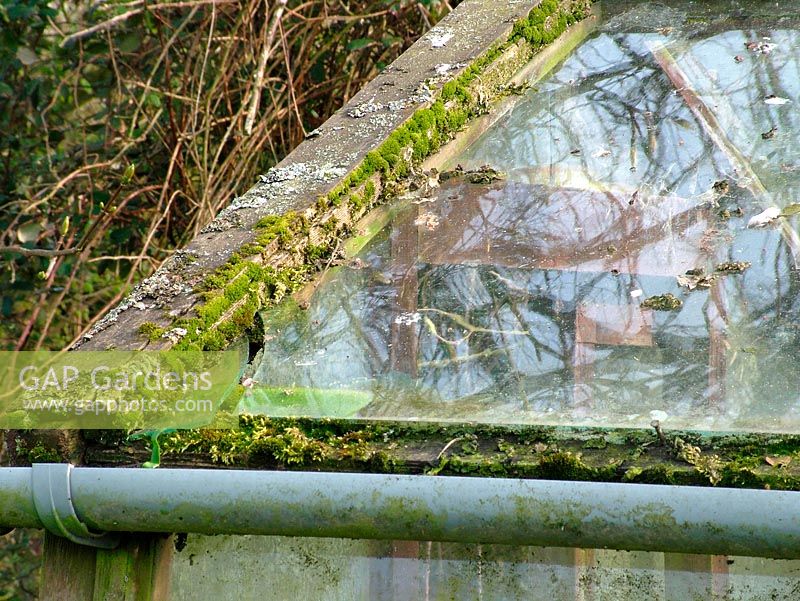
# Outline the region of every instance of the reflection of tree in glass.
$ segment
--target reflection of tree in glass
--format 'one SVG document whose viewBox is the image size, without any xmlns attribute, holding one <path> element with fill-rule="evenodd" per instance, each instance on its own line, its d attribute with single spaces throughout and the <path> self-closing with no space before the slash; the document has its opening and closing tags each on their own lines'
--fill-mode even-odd
<svg viewBox="0 0 800 601">
<path fill-rule="evenodd" d="M 763 210 L 763 203 L 797 201 L 800 148 L 760 138 L 772 126 L 789 139 L 800 134 L 797 112 L 764 103 L 769 93 L 798 102 L 800 75 L 794 30 L 739 31 L 720 22 L 682 37 L 678 23 L 670 34 L 626 30 L 602 31 L 575 51 L 551 77 L 466 152 L 464 163 L 475 168 L 487 162 L 509 173 L 510 182 L 489 186 L 453 185 L 425 208 L 439 219 L 432 230 L 413 228 L 414 214 L 397 217 L 387 234 L 365 252 L 366 270 L 344 270 L 318 291 L 307 314 L 286 325 L 268 345 L 263 371 L 272 381 L 321 388 L 358 388 L 371 391 L 373 401 L 361 412 L 366 416 L 535 422 L 548 415 L 592 423 L 624 423 L 628 415 L 660 409 L 694 427 L 777 427 L 800 420 L 797 392 L 800 369 L 800 286 L 791 251 L 778 230 L 746 230 L 747 216 Z M 743 274 L 719 276 L 709 290 L 681 291 L 675 277 L 700 267 L 710 273 L 722 261 L 748 261 L 753 265 Z M 681 311 L 646 313 L 638 308 L 643 297 L 667 293 L 682 295 Z M 752 53 L 735 62 L 746 41 L 769 34 L 777 46 L 770 55 Z M 714 117 L 709 121 L 676 89 L 677 71 L 692 83 L 694 96 Z M 744 163 L 763 186 L 755 187 L 737 168 Z M 659 41 L 667 43 L 670 63 L 652 50 Z M 744 217 L 719 216 L 727 208 L 742 207 Z M 720 179 L 731 183 L 712 190 Z"/>
<path fill-rule="evenodd" d="M 557 72 L 505 119 L 503 128 L 497 128 L 466 151 L 466 164 L 503 163 L 521 171 L 511 175 L 531 182 L 568 183 L 577 179 L 607 185 L 615 182 L 656 192 L 689 195 L 706 192 L 719 177 L 738 177 L 726 157 L 713 144 L 646 45 L 666 44 L 683 70 L 691 76 L 691 84 L 714 112 L 725 132 L 779 201 L 798 193 L 796 178 L 787 176 L 800 162 L 800 150 L 793 145 L 765 143 L 759 134 L 776 126 L 790 141 L 800 129 L 796 111 L 765 104 L 764 99 L 771 94 L 797 102 L 800 68 L 796 54 L 789 50 L 797 45 L 797 31 L 724 31 L 717 27 L 707 32 L 697 31 L 691 40 L 681 39 L 677 30 L 667 37 L 659 33 L 598 33 L 568 58 Z M 748 39 L 759 39 L 763 35 L 772 35 L 777 49 L 768 55 L 750 52 L 740 65 L 733 61 Z"/>
</svg>

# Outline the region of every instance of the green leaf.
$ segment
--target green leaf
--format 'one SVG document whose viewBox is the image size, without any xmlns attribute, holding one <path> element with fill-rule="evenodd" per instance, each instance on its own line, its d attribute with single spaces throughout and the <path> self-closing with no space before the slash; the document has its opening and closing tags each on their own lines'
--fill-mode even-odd
<svg viewBox="0 0 800 601">
<path fill-rule="evenodd" d="M 92 190 L 92 199 L 100 204 L 98 212 L 103 209 L 103 203 L 109 202 L 110 196 L 109 191 L 103 190 Z"/>
<path fill-rule="evenodd" d="M 9 19 L 13 21 L 18 20 L 28 20 L 33 14 L 33 8 L 30 6 L 14 3 L 7 7 L 6 13 Z"/>
<path fill-rule="evenodd" d="M 22 225 L 17 229 L 17 238 L 20 243 L 34 242 L 42 230 L 42 228 L 40 224 L 36 222 L 29 222 Z"/>
<path fill-rule="evenodd" d="M 781 215 L 784 216 L 790 216 L 800 214 L 800 203 L 794 203 L 790 204 L 783 208 Z"/>
<path fill-rule="evenodd" d="M 388 35 L 383 37 L 381 41 L 386 48 L 390 47 L 396 44 L 402 44 L 403 38 L 396 36 Z"/>
<path fill-rule="evenodd" d="M 143 20 L 145 27 L 150 34 L 154 36 L 158 34 L 158 30 L 156 26 L 155 20 L 152 14 L 147 10 L 143 15 Z"/>
<path fill-rule="evenodd" d="M 358 38 L 350 41 L 347 46 L 348 51 L 354 51 L 365 47 L 373 43 L 373 40 L 369 38 Z"/>
<path fill-rule="evenodd" d="M 129 33 L 121 39 L 118 45 L 119 50 L 124 53 L 130 53 L 134 52 L 140 48 L 143 39 L 139 33 Z"/>
<path fill-rule="evenodd" d="M 119 228 L 112 230 L 109 236 L 110 240 L 115 244 L 120 245 L 125 243 L 129 241 L 131 237 L 132 231 L 130 227 L 126 227 L 122 228 Z"/>
<path fill-rule="evenodd" d="M 146 94 L 144 103 L 148 106 L 156 108 L 161 108 L 161 99 L 159 94 L 155 92 L 151 92 Z"/>
<path fill-rule="evenodd" d="M 81 89 L 87 96 L 94 97 L 94 93 L 93 88 L 90 82 L 85 78 L 81 77 L 79 81 L 79 86 L 80 84 Z"/>
<path fill-rule="evenodd" d="M 136 167 L 134 163 L 130 163 L 126 168 L 122 176 L 121 181 L 122 184 L 128 184 L 133 178 L 135 174 L 135 169 Z M 159 107 L 160 105 L 160 99 L 159 101 Z"/>
</svg>

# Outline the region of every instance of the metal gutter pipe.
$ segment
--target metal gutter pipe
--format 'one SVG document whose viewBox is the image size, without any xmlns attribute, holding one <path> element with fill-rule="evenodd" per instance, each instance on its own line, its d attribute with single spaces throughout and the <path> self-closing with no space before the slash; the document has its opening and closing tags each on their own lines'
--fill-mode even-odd
<svg viewBox="0 0 800 601">
<path fill-rule="evenodd" d="M 247 534 L 486 543 L 620 549 L 800 559 L 800 492 L 608 483 L 482 478 L 336 473 L 224 470 L 77 468 L 64 464 L 37 464 L 30 468 L 0 468 L 0 527 L 43 527 L 77 542 L 109 548 L 117 543 L 115 532 L 184 532 L 210 534 Z"/>
</svg>

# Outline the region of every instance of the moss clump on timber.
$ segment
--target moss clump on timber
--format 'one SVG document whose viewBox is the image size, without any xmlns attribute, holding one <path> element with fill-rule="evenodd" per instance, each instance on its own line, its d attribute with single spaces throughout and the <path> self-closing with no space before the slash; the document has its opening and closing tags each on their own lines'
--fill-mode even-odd
<svg viewBox="0 0 800 601">
<path fill-rule="evenodd" d="M 196 461 L 246 468 L 347 471 L 544 479 L 794 490 L 800 490 L 800 436 L 724 435 L 711 437 L 685 432 L 665 432 L 669 444 L 664 445 L 653 432 L 522 426 L 447 425 L 430 423 L 367 422 L 350 420 L 240 416 L 240 430 L 203 430 L 179 431 L 161 436 L 163 463 L 190 467 Z M 677 439 L 698 449 L 693 463 L 675 451 Z M 774 451 L 795 459 L 778 467 L 765 463 L 765 456 Z M 699 457 L 716 457 L 713 477 Z M 118 454 L 119 444 L 107 445 L 116 461 L 131 462 Z"/>
<path fill-rule="evenodd" d="M 62 461 L 62 450 L 42 440 L 27 440 L 18 436 L 15 441 L 15 453 L 17 460 L 16 465 L 28 465 L 34 463 L 43 463 L 58 462 Z"/>
<path fill-rule="evenodd" d="M 462 129 L 473 118 L 485 112 L 487 99 L 478 97 L 474 90 L 489 67 L 513 45 L 527 43 L 534 51 L 553 41 L 570 25 L 586 17 L 591 7 L 591 0 L 575 0 L 560 6 L 556 0 L 545 0 L 515 25 L 508 39 L 494 45 L 480 56 L 455 79 L 444 85 L 430 106 L 416 111 L 411 118 L 397 129 L 336 187 L 303 213 L 291 212 L 261 219 L 255 240 L 239 249 L 228 262 L 206 278 L 201 288 L 203 300 L 194 317 L 175 320 L 165 329 L 182 328 L 188 333 L 175 345 L 177 349 L 217 350 L 224 348 L 235 339 L 246 333 L 259 309 L 277 302 L 306 283 L 334 252 L 340 240 L 348 234 L 348 223 L 334 217 L 332 213 L 344 205 L 351 224 L 381 200 L 390 197 L 398 182 L 410 175 L 414 168 Z M 269 267 L 261 264 L 281 255 L 280 267 Z M 141 333 L 151 339 L 156 329 L 150 328 Z M 494 97 L 503 94 L 494 89 Z"/>
<path fill-rule="evenodd" d="M 166 331 L 165 329 L 152 322 L 145 322 L 139 326 L 138 332 L 150 341 L 155 341 L 160 339 Z"/>
<path fill-rule="evenodd" d="M 381 439 L 384 431 L 380 426 L 364 425 L 357 427 L 347 427 L 342 421 L 322 419 L 315 420 L 244 415 L 240 419 L 240 428 L 236 430 L 192 430 L 175 432 L 167 435 L 162 439 L 162 452 L 165 457 L 187 453 L 208 454 L 213 461 L 221 464 L 254 467 L 319 467 L 333 463 L 369 471 L 394 471 L 395 466 L 384 451 L 368 447 L 367 443 Z"/>
</svg>

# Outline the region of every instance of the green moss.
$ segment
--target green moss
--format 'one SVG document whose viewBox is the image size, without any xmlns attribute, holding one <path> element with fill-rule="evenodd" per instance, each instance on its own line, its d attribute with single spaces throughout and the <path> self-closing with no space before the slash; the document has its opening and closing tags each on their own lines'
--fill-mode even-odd
<svg viewBox="0 0 800 601">
<path fill-rule="evenodd" d="M 666 294 L 649 297 L 642 301 L 641 306 L 649 309 L 665 311 L 672 311 L 677 310 L 682 306 L 683 302 L 672 294 L 667 292 Z"/>
<path fill-rule="evenodd" d="M 401 160 L 402 145 L 391 135 L 388 140 L 381 146 L 381 157 L 385 160 L 389 167 L 395 167 Z"/>
<path fill-rule="evenodd" d="M 192 336 L 192 340 L 188 341 L 184 338 L 177 346 L 182 350 L 224 350 L 228 345 L 228 339 L 223 332 L 217 329 L 214 329 L 198 333 L 200 334 L 196 338 Z"/>
<path fill-rule="evenodd" d="M 361 195 L 355 194 L 352 196 L 351 205 L 357 211 L 370 207 L 375 199 L 376 195 L 376 187 L 374 181 L 369 180 L 365 183 L 363 192 Z"/>
<path fill-rule="evenodd" d="M 29 446 L 28 442 L 18 437 L 15 442 L 16 452 L 17 456 L 27 463 L 50 463 L 63 461 L 62 453 L 58 449 L 48 446 L 43 440 L 36 440 L 32 446 Z"/>
<path fill-rule="evenodd" d="M 362 172 L 364 176 L 380 172 L 387 174 L 390 172 L 390 166 L 388 162 L 380 151 L 370 151 L 364 160 L 364 166 L 366 168 Z"/>
<path fill-rule="evenodd" d="M 538 478 L 558 480 L 590 480 L 595 479 L 595 470 L 586 465 L 582 460 L 580 455 L 567 452 L 551 452 L 543 456 L 538 465 L 535 471 Z"/>
<path fill-rule="evenodd" d="M 329 246 L 325 245 L 315 245 L 309 244 L 305 250 L 305 254 L 306 260 L 309 264 L 314 265 L 323 261 L 329 256 L 331 250 Z"/>
<path fill-rule="evenodd" d="M 146 338 L 151 341 L 155 341 L 160 339 L 166 331 L 165 328 L 161 327 L 154 323 L 150 322 L 145 322 L 138 327 L 138 332 Z"/>
<path fill-rule="evenodd" d="M 504 462 L 493 457 L 479 456 L 467 457 L 453 456 L 442 460 L 439 465 L 427 472 L 430 475 L 438 475 L 443 473 L 457 475 L 466 475 L 482 477 L 509 477 L 509 468 Z"/>
<path fill-rule="evenodd" d="M 279 433 L 269 433 L 259 432 L 254 436 L 251 450 L 257 453 L 268 453 L 280 462 L 290 466 L 294 464 L 308 464 L 321 461 L 325 455 L 325 447 L 322 442 L 310 438 L 297 427 L 288 427 Z"/>
<path fill-rule="evenodd" d="M 176 432 L 162 436 L 162 462 L 192 465 L 193 458 L 250 468 L 322 469 L 328 470 L 391 473 L 426 473 L 433 476 L 457 475 L 705 486 L 711 486 L 709 475 L 676 454 L 674 440 L 698 446 L 697 456 L 717 457 L 718 486 L 800 490 L 800 467 L 793 460 L 773 467 L 764 462 L 764 448 L 796 445 L 796 437 L 728 434 L 710 437 L 695 433 L 664 433 L 670 442 L 664 446 L 638 430 L 626 431 L 560 427 L 455 425 L 428 423 L 370 422 L 343 419 L 271 418 L 259 416 L 240 416 L 240 430 L 197 430 Z M 120 444 L 114 438 L 109 443 L 116 453 Z M 38 449 L 31 456 L 44 454 L 47 449 Z M 146 458 L 148 450 L 141 448 L 140 457 Z M 752 444 L 753 454 L 742 452 Z M 733 457 L 725 448 L 740 454 Z"/>
<path fill-rule="evenodd" d="M 653 481 L 653 483 L 670 484 L 681 486 L 709 486 L 709 481 L 707 477 L 696 470 L 684 470 L 677 467 L 661 466 L 666 475 L 664 481 L 660 482 Z M 650 472 L 658 471 L 658 468 L 650 468 Z M 645 474 L 649 471 L 645 469 Z"/>
<path fill-rule="evenodd" d="M 731 466 L 727 466 L 722 470 L 720 482 L 722 486 L 738 488 L 762 488 L 767 484 L 763 478 L 749 469 L 742 468 Z"/>
<path fill-rule="evenodd" d="M 325 212 L 329 208 L 330 204 L 328 197 L 324 196 L 319 196 L 316 201 L 315 208 L 319 213 Z"/>
<path fill-rule="evenodd" d="M 374 452 L 365 444 L 379 436 L 381 429 L 377 427 L 348 428 L 333 420 L 300 420 L 289 418 L 270 419 L 265 416 L 240 416 L 240 430 L 196 430 L 172 433 L 163 441 L 162 448 L 164 455 L 188 452 L 208 453 L 214 461 L 224 464 L 244 464 L 252 466 L 268 466 L 301 467 L 333 461 L 362 466 L 392 470 L 398 463 L 385 453 Z"/>
<path fill-rule="evenodd" d="M 292 242 L 297 234 L 302 233 L 307 229 L 307 222 L 303 215 L 291 211 L 281 215 L 270 215 L 263 218 L 258 222 L 256 226 L 259 232 L 257 239 L 258 244 L 265 246 L 276 240 L 281 244 L 286 245 Z"/>
<path fill-rule="evenodd" d="M 223 290 L 219 296 L 207 299 L 205 304 L 199 307 L 197 312 L 203 327 L 208 328 L 214 324 L 231 305 L 231 299 L 225 295 Z"/>
<path fill-rule="evenodd" d="M 374 182 L 368 181 L 365 185 L 365 198 L 371 201 L 371 200 L 375 198 L 376 192 L 376 187 Z"/>
</svg>

